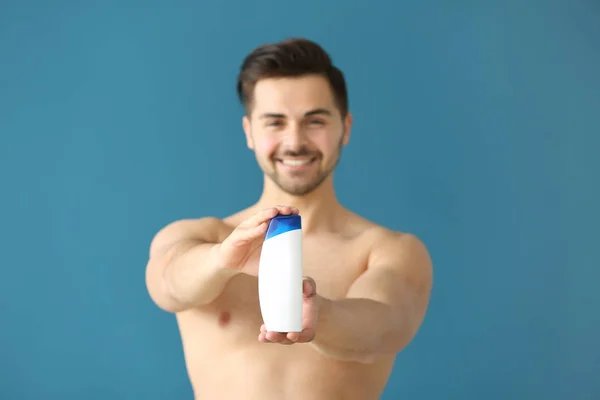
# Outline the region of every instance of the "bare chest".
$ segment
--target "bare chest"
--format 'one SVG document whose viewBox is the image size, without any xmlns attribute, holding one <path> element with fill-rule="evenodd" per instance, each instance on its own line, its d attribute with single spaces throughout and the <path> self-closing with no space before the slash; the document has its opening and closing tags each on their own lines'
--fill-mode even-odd
<svg viewBox="0 0 600 400">
<path fill-rule="evenodd" d="M 335 299 L 344 297 L 352 283 L 364 270 L 366 263 L 367 253 L 350 241 L 339 240 L 305 239 L 303 245 L 303 275 L 312 277 L 317 285 L 317 292 L 324 297 Z M 243 275 L 232 279 L 220 297 L 206 310 L 222 328 L 249 330 L 254 333 L 262 325 L 258 296 L 258 278 L 251 276 Z"/>
</svg>

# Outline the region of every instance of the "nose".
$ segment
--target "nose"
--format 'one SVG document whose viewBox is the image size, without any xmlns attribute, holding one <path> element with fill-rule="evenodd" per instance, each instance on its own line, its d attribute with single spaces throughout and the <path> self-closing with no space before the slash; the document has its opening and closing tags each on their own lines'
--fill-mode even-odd
<svg viewBox="0 0 600 400">
<path fill-rule="evenodd" d="M 306 132 L 305 131 L 300 123 L 291 123 L 286 130 L 284 138 L 284 143 L 287 148 L 296 149 L 303 147 L 307 142 Z"/>
</svg>

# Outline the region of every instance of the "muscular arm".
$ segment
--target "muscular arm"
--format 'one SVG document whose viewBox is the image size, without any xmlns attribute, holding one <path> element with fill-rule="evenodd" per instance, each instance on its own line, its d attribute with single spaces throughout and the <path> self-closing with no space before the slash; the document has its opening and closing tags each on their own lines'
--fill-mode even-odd
<svg viewBox="0 0 600 400">
<path fill-rule="evenodd" d="M 424 245 L 413 235 L 393 235 L 382 239 L 372 254 L 366 271 L 353 284 L 343 300 L 331 300 L 317 295 L 320 306 L 315 338 L 311 343 L 317 350 L 326 355 L 341 360 L 363 362 L 372 362 L 380 355 L 393 355 L 400 351 L 411 341 L 423 321 L 429 299 L 432 282 L 432 270 L 430 258 Z"/>
<path fill-rule="evenodd" d="M 150 256 L 146 270 L 146 283 L 148 291 L 153 301 L 162 309 L 169 312 L 178 312 L 196 306 L 210 303 L 222 292 L 226 284 L 238 271 L 223 268 L 217 264 L 215 254 L 218 248 L 220 240 L 221 222 L 214 218 L 204 218 L 197 221 L 185 220 L 177 221 L 165 227 L 154 237 L 150 249 Z"/>
</svg>

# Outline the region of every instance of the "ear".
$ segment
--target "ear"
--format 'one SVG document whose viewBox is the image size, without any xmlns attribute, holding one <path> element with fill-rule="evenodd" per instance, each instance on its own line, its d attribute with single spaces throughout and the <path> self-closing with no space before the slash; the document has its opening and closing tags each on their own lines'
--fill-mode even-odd
<svg viewBox="0 0 600 400">
<path fill-rule="evenodd" d="M 349 142 L 350 134 L 352 126 L 353 120 L 352 113 L 348 112 L 343 122 L 344 127 L 343 140 L 342 142 L 344 146 L 348 144 Z"/>
<path fill-rule="evenodd" d="M 245 115 L 242 120 L 243 129 L 245 134 L 247 145 L 248 148 L 252 150 L 254 149 L 254 145 L 252 136 L 251 131 L 251 124 L 248 116 L 246 115 Z"/>
</svg>

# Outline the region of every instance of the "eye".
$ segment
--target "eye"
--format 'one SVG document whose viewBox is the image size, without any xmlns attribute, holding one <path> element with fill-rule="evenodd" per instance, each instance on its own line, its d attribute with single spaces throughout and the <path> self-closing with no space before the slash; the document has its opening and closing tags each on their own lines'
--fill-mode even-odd
<svg viewBox="0 0 600 400">
<path fill-rule="evenodd" d="M 317 119 L 312 119 L 308 121 L 311 126 L 321 126 L 325 124 L 325 122 L 321 120 Z"/>
<path fill-rule="evenodd" d="M 278 120 L 270 120 L 272 121 L 268 121 L 266 125 L 272 127 L 277 127 L 282 125 L 282 122 Z"/>
</svg>

